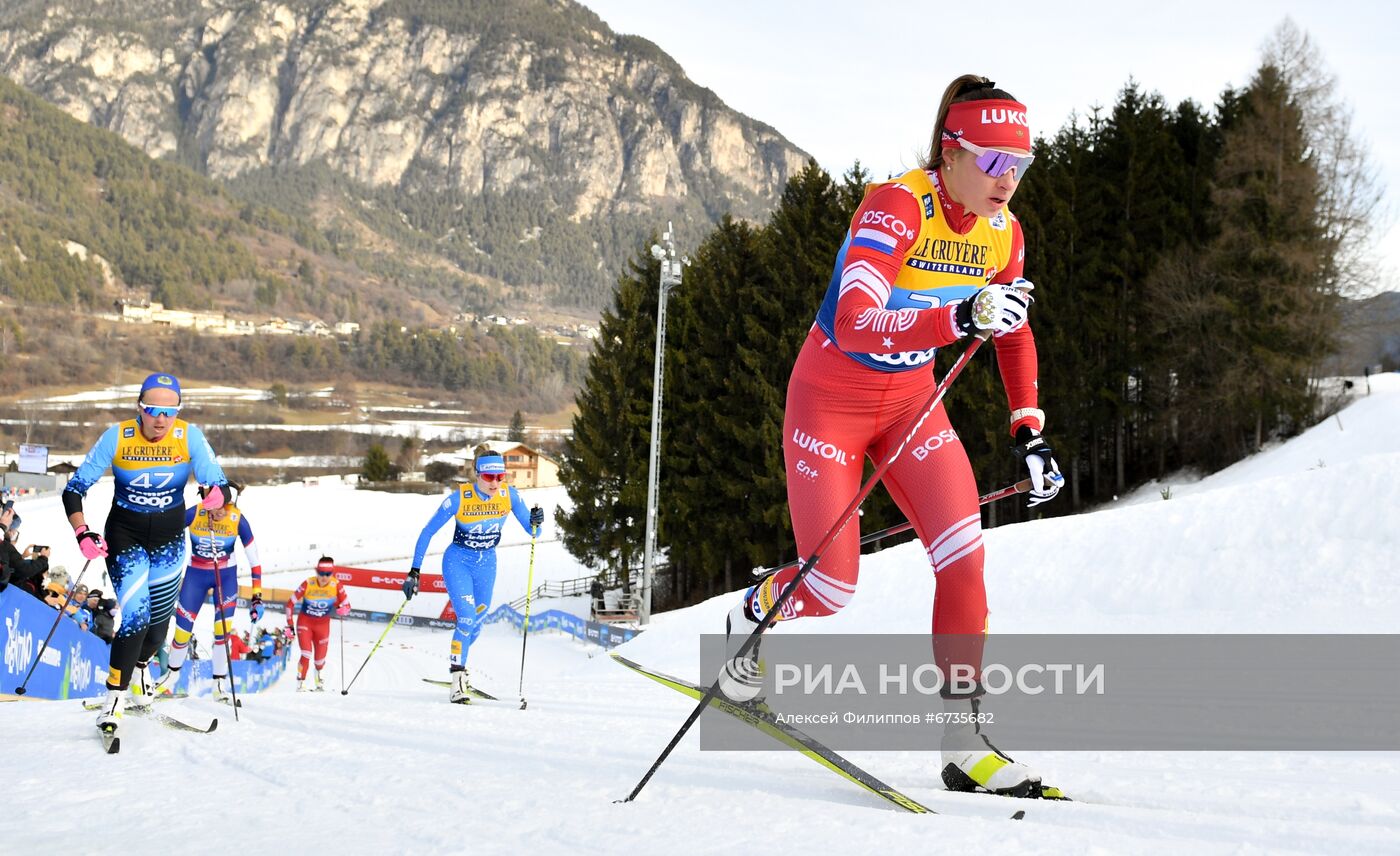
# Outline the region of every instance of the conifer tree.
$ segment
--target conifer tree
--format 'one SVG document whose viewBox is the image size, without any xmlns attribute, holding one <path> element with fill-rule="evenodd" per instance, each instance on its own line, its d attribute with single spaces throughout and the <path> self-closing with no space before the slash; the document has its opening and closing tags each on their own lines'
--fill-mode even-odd
<svg viewBox="0 0 1400 856">
<path fill-rule="evenodd" d="M 747 571 L 745 543 L 754 524 L 748 495 L 755 480 L 764 477 L 769 451 L 754 434 L 768 417 L 769 401 L 746 393 L 750 381 L 736 376 L 745 370 L 735 353 L 746 335 L 753 296 L 762 291 L 764 274 L 757 257 L 755 228 L 726 216 L 697 250 L 682 285 L 669 304 L 662 458 L 659 542 L 665 546 L 675 595 L 684 599 L 690 591 L 709 593 L 718 579 L 734 581 L 736 567 Z"/>
<path fill-rule="evenodd" d="M 1309 158 L 1302 108 L 1277 68 L 1266 63 L 1257 71 L 1223 134 L 1213 197 L 1220 231 L 1197 262 L 1180 261 L 1159 273 L 1157 293 L 1167 313 L 1169 331 L 1193 344 L 1180 354 L 1179 389 L 1174 397 L 1174 417 L 1190 428 L 1181 438 L 1186 458 L 1213 470 L 1253 451 L 1275 432 L 1295 430 L 1311 421 L 1312 399 L 1308 373 L 1330 346 L 1336 319 L 1334 297 L 1323 277 L 1328 246 L 1318 213 L 1319 190 L 1317 173 Z"/>
<path fill-rule="evenodd" d="M 566 442 L 559 474 L 574 506 L 558 517 L 562 539 L 570 553 L 591 567 L 608 566 L 625 576 L 641 554 L 644 532 L 657 290 L 659 263 L 640 252 L 619 280 L 613 308 L 602 313 L 599 333 L 581 390 L 576 397 L 578 412 L 572 421 L 572 435 Z"/>
</svg>

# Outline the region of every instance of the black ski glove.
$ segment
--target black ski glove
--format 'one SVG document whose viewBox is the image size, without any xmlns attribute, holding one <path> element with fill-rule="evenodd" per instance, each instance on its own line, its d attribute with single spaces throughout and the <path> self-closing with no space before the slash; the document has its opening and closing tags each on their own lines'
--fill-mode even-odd
<svg viewBox="0 0 1400 856">
<path fill-rule="evenodd" d="M 1016 442 L 1012 449 L 1022 461 L 1032 482 L 1028 507 L 1033 507 L 1054 498 L 1064 484 L 1064 478 L 1053 456 L 1053 449 L 1037 431 L 1027 425 L 1021 425 L 1016 432 Z"/>
<path fill-rule="evenodd" d="M 420 571 L 417 567 L 411 569 L 403 584 L 402 589 L 406 599 L 411 599 L 417 592 L 419 588 L 419 581 Z"/>
</svg>

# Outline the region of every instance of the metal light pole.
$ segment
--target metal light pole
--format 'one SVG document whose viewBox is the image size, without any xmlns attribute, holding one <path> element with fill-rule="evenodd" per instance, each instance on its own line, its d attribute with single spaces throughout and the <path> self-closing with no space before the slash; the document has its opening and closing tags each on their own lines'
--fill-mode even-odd
<svg viewBox="0 0 1400 856">
<path fill-rule="evenodd" d="M 660 275 L 654 367 L 654 374 L 644 546 L 644 564 L 639 622 L 643 625 L 649 624 L 651 609 L 657 517 L 657 503 L 665 333 L 666 302 L 669 291 L 681 284 L 683 259 L 677 257 L 674 246 L 672 223 L 668 221 L 668 228 L 661 238 L 665 245 L 652 244 L 651 253 L 660 263 Z"/>
</svg>

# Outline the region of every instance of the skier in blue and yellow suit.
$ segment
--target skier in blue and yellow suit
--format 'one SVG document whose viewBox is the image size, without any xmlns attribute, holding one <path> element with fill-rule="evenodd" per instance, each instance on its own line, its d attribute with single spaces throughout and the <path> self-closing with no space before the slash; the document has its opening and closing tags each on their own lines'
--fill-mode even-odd
<svg viewBox="0 0 1400 856">
<path fill-rule="evenodd" d="M 523 501 L 514 487 L 506 484 L 506 470 L 503 456 L 487 451 L 479 452 L 475 460 L 476 482 L 461 484 L 456 492 L 447 496 L 420 534 L 415 548 L 412 569 L 404 585 L 405 597 L 410 598 L 417 592 L 420 569 L 431 538 L 451 517 L 456 519 L 453 541 L 444 554 L 442 572 L 456 619 L 450 654 L 452 689 L 450 700 L 455 703 L 469 703 L 466 661 L 469 649 L 479 634 L 483 616 L 490 605 L 496 574 L 496 546 L 500 540 L 505 519 L 510 514 L 536 538 L 543 520 L 543 510 L 537 506 L 527 512 Z"/>
<path fill-rule="evenodd" d="M 111 426 L 102 435 L 68 483 L 61 498 L 85 560 L 105 559 L 121 614 L 111 648 L 106 687 L 109 692 L 97 724 L 105 731 L 114 731 L 120 723 L 125 693 L 136 675 L 144 691 L 150 691 L 145 665 L 165 642 L 169 621 L 174 611 L 185 563 L 185 488 L 191 477 L 207 489 L 200 505 L 209 510 L 233 503 L 235 495 L 201 429 L 177 417 L 182 405 L 181 387 L 173 375 L 158 372 L 147 377 L 141 387 L 135 417 Z M 114 477 L 114 494 L 102 534 L 88 527 L 83 509 L 84 496 L 110 466 Z"/>
</svg>

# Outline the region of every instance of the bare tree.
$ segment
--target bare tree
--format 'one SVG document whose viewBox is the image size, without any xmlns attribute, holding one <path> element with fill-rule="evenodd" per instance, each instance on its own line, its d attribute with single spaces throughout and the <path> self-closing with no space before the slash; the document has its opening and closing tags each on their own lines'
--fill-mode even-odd
<svg viewBox="0 0 1400 856">
<path fill-rule="evenodd" d="M 1282 20 L 1262 47 L 1262 62 L 1276 68 L 1303 114 L 1307 158 L 1319 177 L 1317 215 L 1330 251 L 1323 261 L 1324 286 L 1340 296 L 1362 296 L 1377 291 L 1372 236 L 1381 217 L 1380 201 L 1384 188 L 1377 169 L 1355 129 L 1352 109 L 1339 94 L 1336 79 L 1326 66 L 1313 40 L 1289 18 Z"/>
</svg>

